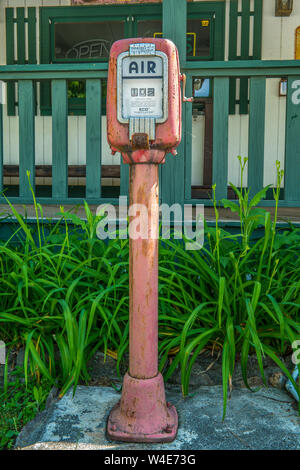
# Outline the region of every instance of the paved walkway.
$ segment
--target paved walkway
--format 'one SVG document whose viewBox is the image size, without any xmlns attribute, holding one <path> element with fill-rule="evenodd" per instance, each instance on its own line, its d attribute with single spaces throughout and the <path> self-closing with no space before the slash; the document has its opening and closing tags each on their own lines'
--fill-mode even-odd
<svg viewBox="0 0 300 470">
<path fill-rule="evenodd" d="M 219 386 L 199 388 L 191 397 L 184 399 L 177 393 L 167 393 L 167 399 L 176 405 L 179 417 L 179 430 L 175 442 L 167 444 L 150 444 L 118 443 L 107 440 L 105 433 L 108 414 L 113 405 L 119 400 L 120 395 L 110 387 L 89 387 L 79 386 L 73 399 L 71 390 L 59 401 L 53 403 L 24 428 L 17 440 L 16 447 L 34 449 L 59 449 L 136 450 L 140 449 L 147 450 L 213 450 L 290 449 L 300 449 L 300 419 L 297 414 L 295 403 L 283 390 L 261 388 L 257 393 L 252 393 L 245 389 L 237 389 L 233 391 L 231 400 L 229 401 L 226 419 L 222 423 L 222 388 Z"/>
</svg>

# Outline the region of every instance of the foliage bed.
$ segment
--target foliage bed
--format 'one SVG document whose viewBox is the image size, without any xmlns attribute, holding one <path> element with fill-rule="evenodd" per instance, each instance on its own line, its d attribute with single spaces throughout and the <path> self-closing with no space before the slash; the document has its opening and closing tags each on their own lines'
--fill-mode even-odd
<svg viewBox="0 0 300 470">
<path fill-rule="evenodd" d="M 248 191 L 232 186 L 238 197 L 237 203 L 225 200 L 221 203 L 240 215 L 240 234 L 234 235 L 220 228 L 217 202 L 214 197 L 216 221 L 215 227 L 205 226 L 205 244 L 200 251 L 186 251 L 183 245 L 173 239 L 161 241 L 159 256 L 159 342 L 160 368 L 167 381 L 179 364 L 181 371 L 183 395 L 188 395 L 191 368 L 203 348 L 213 348 L 222 352 L 222 365 L 225 415 L 226 403 L 236 359 L 241 361 L 244 381 L 247 386 L 247 361 L 249 353 L 255 353 L 264 380 L 263 355 L 271 357 L 291 380 L 291 375 L 279 357 L 291 352 L 291 343 L 300 336 L 300 255 L 300 230 L 291 225 L 283 231 L 276 228 L 279 193 L 283 174 L 278 166 L 277 187 L 273 190 L 276 203 L 275 220 L 271 220 L 270 213 L 256 207 L 266 193 L 267 187 L 251 199 Z M 26 383 L 34 378 L 39 382 L 43 376 L 48 384 L 58 383 L 62 395 L 79 381 L 89 381 L 87 362 L 97 350 L 116 354 L 117 371 L 128 348 L 128 311 L 129 307 L 128 286 L 128 267 L 129 241 L 116 238 L 106 243 L 96 237 L 96 228 L 100 218 L 93 216 L 85 203 L 86 221 L 61 208 L 59 221 L 51 226 L 44 221 L 42 209 L 36 202 L 33 194 L 37 217 L 36 234 L 8 201 L 19 225 L 13 236 L 7 241 L 0 242 L 0 337 L 10 347 L 25 347 L 24 375 Z M 263 229 L 260 239 L 252 239 L 253 232 L 260 225 Z M 240 159 L 242 180 L 246 162 Z"/>
</svg>

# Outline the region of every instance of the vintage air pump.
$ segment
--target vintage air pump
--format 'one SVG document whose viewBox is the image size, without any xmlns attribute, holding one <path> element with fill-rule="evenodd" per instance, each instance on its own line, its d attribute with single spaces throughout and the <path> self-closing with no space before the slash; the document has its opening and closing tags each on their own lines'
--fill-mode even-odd
<svg viewBox="0 0 300 470">
<path fill-rule="evenodd" d="M 176 149 L 181 139 L 181 96 L 180 83 L 181 79 L 177 49 L 173 43 L 166 39 L 135 38 L 121 40 L 114 43 L 110 52 L 107 92 L 107 136 L 112 152 L 121 152 L 124 163 L 130 164 L 130 205 L 141 204 L 147 209 L 146 216 L 140 218 L 140 237 L 129 237 L 130 324 L 129 339 L 129 369 L 124 378 L 121 400 L 112 408 L 107 425 L 107 435 L 114 440 L 136 442 L 170 442 L 176 437 L 178 422 L 177 412 L 174 406 L 166 402 L 163 378 L 158 369 L 158 262 L 159 192 L 158 165 L 164 163 L 167 152 L 176 155 Z"/>
</svg>

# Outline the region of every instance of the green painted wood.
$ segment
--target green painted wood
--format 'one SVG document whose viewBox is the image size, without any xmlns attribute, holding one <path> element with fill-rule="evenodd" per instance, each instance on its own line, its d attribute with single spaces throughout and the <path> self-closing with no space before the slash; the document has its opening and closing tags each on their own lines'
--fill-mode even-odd
<svg viewBox="0 0 300 470">
<path fill-rule="evenodd" d="M 32 7 L 29 7 L 28 10 L 28 62 L 31 64 L 36 64 L 37 62 L 36 37 L 36 8 Z"/>
<path fill-rule="evenodd" d="M 228 56 L 229 60 L 236 60 L 237 54 L 237 32 L 238 10 L 238 0 L 231 0 L 230 5 L 230 11 L 229 16 L 230 20 L 229 33 L 229 54 Z"/>
<path fill-rule="evenodd" d="M 245 60 L 249 60 L 249 45 L 250 23 L 250 0 L 242 0 L 242 11 L 241 18 L 242 16 L 241 35 L 241 59 Z M 247 78 L 241 78 L 240 83 L 240 114 L 248 114 L 248 99 L 249 83 Z"/>
<path fill-rule="evenodd" d="M 239 108 L 239 114 L 244 115 L 248 114 L 249 104 L 249 99 L 248 95 L 249 91 L 249 82 L 248 78 L 241 78 L 240 81 L 240 89 Z"/>
<path fill-rule="evenodd" d="M 245 60 L 249 60 L 249 46 L 250 24 L 250 0 L 242 0 L 241 26 L 241 59 Z M 240 83 L 239 111 L 241 115 L 248 114 L 248 100 L 249 84 L 248 79 L 244 78 L 240 78 Z"/>
<path fill-rule="evenodd" d="M 237 33 L 238 11 L 238 0 L 231 0 L 230 4 L 230 8 L 229 39 L 229 54 L 228 56 L 229 60 L 236 60 L 237 56 Z M 229 114 L 235 114 L 236 110 L 236 79 L 231 78 L 229 86 L 230 86 L 229 97 Z"/>
<path fill-rule="evenodd" d="M 192 165 L 192 125 L 193 121 L 192 112 L 192 103 L 186 102 L 183 107 L 185 126 L 186 131 L 185 134 L 185 194 L 185 198 L 190 200 L 191 196 L 191 187 Z M 193 91 L 192 78 L 188 77 L 186 83 L 186 96 L 192 96 Z"/>
<path fill-rule="evenodd" d="M 250 0 L 242 0 L 241 26 L 241 59 L 245 60 L 249 60 L 249 43 L 250 21 Z M 248 114 L 248 79 L 244 78 L 240 78 L 240 83 L 239 111 L 241 115 Z"/>
<path fill-rule="evenodd" d="M 68 123 L 67 94 L 67 84 L 66 80 L 53 80 L 52 83 L 52 159 L 52 198 L 68 198 Z"/>
<path fill-rule="evenodd" d="M 213 201 L 208 199 L 193 199 L 189 200 L 187 199 L 183 202 L 186 204 L 202 204 L 209 207 L 213 206 Z M 295 201 L 291 201 L 279 200 L 278 206 L 281 207 L 289 207 L 291 208 L 296 207 L 300 207 L 300 200 Z M 256 206 L 261 207 L 274 207 L 275 205 L 275 201 L 273 200 L 263 200 Z"/>
<path fill-rule="evenodd" d="M 21 7 L 19 7 L 15 10 L 17 10 L 17 60 L 18 64 L 25 64 L 25 9 Z"/>
<path fill-rule="evenodd" d="M 14 9 L 12 8 L 6 8 L 6 59 L 6 63 L 9 65 L 14 64 Z"/>
<path fill-rule="evenodd" d="M 90 199 L 74 197 L 64 198 L 36 197 L 36 201 L 41 204 L 46 204 L 69 205 L 80 205 L 84 204 L 84 200 L 90 204 L 98 204 L 96 205 L 108 203 L 116 205 L 120 202 L 118 198 L 102 198 Z M 10 197 L 9 200 L 14 204 L 32 204 L 33 202 L 32 197 L 27 198 L 15 197 Z M 6 202 L 5 198 L 0 196 L 0 203 L 5 204 Z"/>
<path fill-rule="evenodd" d="M 19 119 L 19 193 L 21 198 L 31 197 L 31 191 L 29 186 L 27 172 L 30 171 L 30 180 L 33 190 L 35 187 L 35 127 L 34 104 L 34 91 L 33 82 L 30 80 L 20 80 L 18 86 Z"/>
<path fill-rule="evenodd" d="M 2 192 L 3 188 L 3 106 L 0 102 L 0 192 Z"/>
<path fill-rule="evenodd" d="M 170 39 L 174 42 L 179 52 L 180 62 L 184 62 L 186 59 L 186 33 L 187 11 L 187 7 L 186 0 L 163 0 L 163 37 Z"/>
<path fill-rule="evenodd" d="M 300 73 L 298 77 L 289 77 L 288 80 L 287 103 L 286 108 L 286 132 L 285 155 L 285 183 L 284 185 L 285 189 L 284 193 L 286 201 L 300 201 L 300 173 L 299 166 L 300 144 L 300 131 L 299 133 L 300 125 Z"/>
<path fill-rule="evenodd" d="M 230 78 L 229 83 L 229 113 L 230 115 L 234 115 L 236 112 L 236 79 L 234 78 Z"/>
<path fill-rule="evenodd" d="M 129 166 L 128 164 L 124 164 L 121 156 L 120 171 L 120 195 L 129 197 Z"/>
<path fill-rule="evenodd" d="M 186 61 L 181 64 L 181 70 L 190 76 L 199 74 L 200 76 L 209 77 L 213 75 L 220 76 L 237 77 L 242 76 L 246 77 L 253 76 L 267 76 L 271 77 L 292 76 L 299 76 L 300 65 L 299 61 L 291 60 L 242 60 L 240 61 Z M 68 79 L 73 79 L 79 76 L 81 79 L 98 78 L 107 78 L 108 64 L 99 64 L 101 63 L 89 64 L 82 63 L 80 64 L 52 64 L 24 65 L 0 65 L 0 76 L 2 80 L 9 81 L 15 81 L 21 79 L 37 80 Z"/>
<path fill-rule="evenodd" d="M 242 0 L 242 4 L 241 25 L 241 59 L 245 60 L 249 59 L 249 46 L 250 24 L 250 0 Z"/>
<path fill-rule="evenodd" d="M 163 166 L 161 172 L 161 181 L 160 190 L 162 202 L 171 205 L 175 203 L 183 204 L 184 200 L 184 176 L 185 166 L 184 158 L 185 150 L 185 126 L 184 113 L 182 113 L 182 140 L 177 150 L 178 154 L 175 158 L 173 155 L 166 155 L 166 162 Z M 186 62 L 186 33 L 187 11 L 187 5 L 186 0 L 164 0 L 163 5 L 163 36 L 173 41 L 178 48 L 180 63 Z"/>
<path fill-rule="evenodd" d="M 6 64 L 10 65 L 14 64 L 14 8 L 6 8 Z M 7 112 L 8 116 L 16 116 L 15 103 L 16 100 L 15 95 L 15 83 L 7 83 Z"/>
<path fill-rule="evenodd" d="M 34 7 L 29 7 L 28 10 L 28 20 L 27 18 L 28 26 L 28 63 L 31 64 L 37 64 L 37 51 L 36 24 L 36 8 Z M 37 116 L 37 94 L 36 83 L 34 83 L 34 88 L 35 94 L 34 92 L 35 102 L 35 113 Z"/>
<path fill-rule="evenodd" d="M 253 59 L 260 59 L 261 57 L 262 35 L 262 26 L 263 4 L 262 0 L 255 0 L 254 3 L 254 15 L 253 36 L 254 36 L 253 43 Z"/>
<path fill-rule="evenodd" d="M 218 201 L 222 198 L 227 198 L 228 172 L 228 125 L 229 103 L 229 79 L 225 77 L 221 77 L 219 78 L 214 78 L 214 90 L 213 113 L 214 118 L 213 121 L 213 175 L 212 180 L 213 184 L 216 184 L 216 197 Z"/>
<path fill-rule="evenodd" d="M 291 60 L 241 60 L 237 61 L 196 61 L 186 62 L 181 65 L 184 71 L 193 71 L 194 73 L 198 73 L 203 70 L 207 77 L 208 70 L 213 70 L 214 73 L 222 73 L 231 76 L 237 76 L 242 75 L 247 76 L 262 75 L 279 76 L 285 74 L 289 75 L 293 74 L 298 75 L 297 71 L 300 67 L 299 61 Z"/>
<path fill-rule="evenodd" d="M 253 197 L 257 192 L 263 188 L 264 170 L 264 144 L 265 122 L 266 81 L 264 77 L 255 77 L 250 79 L 250 100 L 249 121 L 248 158 L 248 188 L 250 188 L 250 196 Z"/>
<path fill-rule="evenodd" d="M 86 81 L 86 198 L 101 198 L 101 134 L 101 80 L 91 79 Z"/>
</svg>

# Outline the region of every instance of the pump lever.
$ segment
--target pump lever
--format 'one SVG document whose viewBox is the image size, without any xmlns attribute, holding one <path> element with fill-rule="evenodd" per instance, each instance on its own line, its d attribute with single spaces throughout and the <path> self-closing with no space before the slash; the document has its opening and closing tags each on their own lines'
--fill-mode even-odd
<svg viewBox="0 0 300 470">
<path fill-rule="evenodd" d="M 189 98 L 185 97 L 186 83 L 186 75 L 184 74 L 180 74 L 180 81 L 184 82 L 183 83 L 183 102 L 193 102 L 194 100 L 194 98 L 192 97 Z"/>
</svg>

